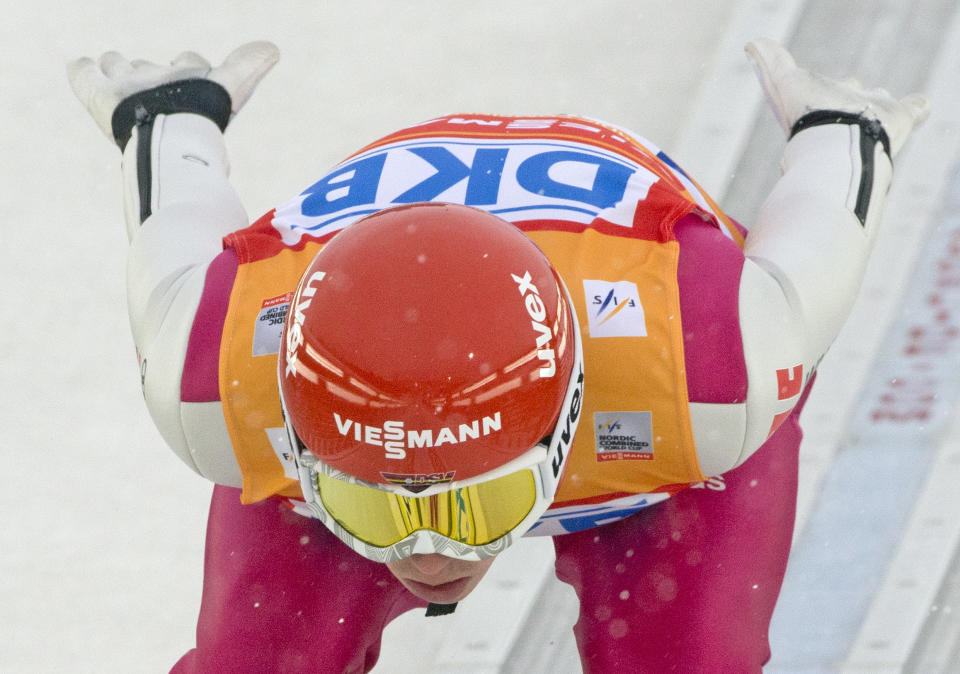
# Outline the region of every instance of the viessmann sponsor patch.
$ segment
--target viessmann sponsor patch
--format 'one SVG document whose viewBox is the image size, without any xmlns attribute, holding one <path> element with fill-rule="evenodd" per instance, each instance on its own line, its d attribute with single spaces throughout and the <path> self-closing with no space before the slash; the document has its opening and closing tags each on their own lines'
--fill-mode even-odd
<svg viewBox="0 0 960 674">
<path fill-rule="evenodd" d="M 648 411 L 634 411 L 630 412 L 594 412 L 594 429 L 597 457 L 597 461 L 624 460 L 652 460 L 654 457 L 652 425 L 652 413 Z"/>
</svg>

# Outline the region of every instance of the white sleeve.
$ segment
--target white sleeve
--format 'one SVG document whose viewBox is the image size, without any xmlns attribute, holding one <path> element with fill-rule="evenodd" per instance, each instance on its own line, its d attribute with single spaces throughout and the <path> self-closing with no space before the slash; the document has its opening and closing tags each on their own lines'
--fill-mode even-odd
<svg viewBox="0 0 960 674">
<path fill-rule="evenodd" d="M 124 199 L 127 230 L 131 243 L 128 264 L 128 302 L 131 327 L 141 363 L 144 396 L 151 415 L 165 441 L 184 462 L 199 474 L 218 483 L 239 486 L 241 479 L 219 401 L 182 402 L 181 388 L 186 352 L 210 262 L 222 251 L 222 237 L 247 225 L 244 209 L 228 180 L 228 162 L 222 133 L 215 123 L 199 114 L 158 115 L 151 124 L 136 126 L 123 154 Z"/>
<path fill-rule="evenodd" d="M 859 291 L 892 174 L 892 165 L 882 143 L 859 124 L 849 122 L 823 124 L 800 131 L 788 142 L 782 164 L 783 174 L 762 206 L 745 242 L 745 260 L 739 286 L 739 319 L 748 384 L 746 400 L 742 405 L 691 405 L 701 465 L 713 475 L 741 464 L 763 444 L 799 401 L 803 388 L 844 323 Z"/>
</svg>

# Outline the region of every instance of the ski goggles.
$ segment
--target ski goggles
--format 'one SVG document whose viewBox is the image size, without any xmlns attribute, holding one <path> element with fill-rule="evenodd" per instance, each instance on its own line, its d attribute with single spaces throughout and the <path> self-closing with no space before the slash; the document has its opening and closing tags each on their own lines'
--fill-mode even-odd
<svg viewBox="0 0 960 674">
<path fill-rule="evenodd" d="M 530 529 L 551 503 L 554 490 L 545 484 L 543 470 L 550 470 L 548 443 L 540 443 L 519 458 L 493 472 L 459 483 L 433 485 L 416 494 L 402 493 L 365 482 L 328 466 L 305 452 L 301 456 L 303 463 L 301 471 L 309 471 L 309 475 L 301 476 L 301 485 L 309 484 L 312 493 L 305 496 L 310 508 L 334 534 L 363 556 L 381 562 L 399 559 L 418 553 L 438 553 L 457 558 L 477 560 L 495 556 Z"/>
</svg>

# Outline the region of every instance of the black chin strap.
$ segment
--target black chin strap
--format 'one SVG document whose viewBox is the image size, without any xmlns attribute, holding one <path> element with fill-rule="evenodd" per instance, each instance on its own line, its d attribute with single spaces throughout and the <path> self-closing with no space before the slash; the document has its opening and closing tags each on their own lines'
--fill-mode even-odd
<svg viewBox="0 0 960 674">
<path fill-rule="evenodd" d="M 427 607 L 425 617 L 432 617 L 453 614 L 457 606 L 457 602 L 450 604 L 444 604 L 430 603 Z"/>
</svg>

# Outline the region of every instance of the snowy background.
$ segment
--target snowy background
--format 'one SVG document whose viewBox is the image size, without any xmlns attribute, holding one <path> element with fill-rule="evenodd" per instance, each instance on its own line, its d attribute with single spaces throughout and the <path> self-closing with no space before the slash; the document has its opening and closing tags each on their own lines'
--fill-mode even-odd
<svg viewBox="0 0 960 674">
<path fill-rule="evenodd" d="M 774 671 L 951 671 L 958 629 L 952 616 L 960 432 L 952 422 L 960 370 L 954 316 L 960 313 L 952 260 L 960 258 L 957 96 L 960 20 L 954 0 L 829 0 L 605 1 L 374 2 L 211 0 L 92 0 L 82 3 L 4 1 L 0 31 L 0 210 L 0 272 L 5 323 L 0 333 L 0 427 L 5 428 L 0 483 L 0 672 L 164 672 L 191 646 L 200 596 L 204 529 L 210 487 L 165 449 L 143 406 L 124 300 L 125 248 L 118 153 L 72 96 L 63 67 L 69 59 L 115 49 L 130 57 L 166 62 L 186 48 L 218 61 L 243 41 L 270 38 L 283 56 L 227 133 L 235 183 L 251 218 L 291 196 L 352 150 L 396 128 L 447 112 L 591 115 L 635 130 L 662 146 L 747 225 L 774 177 L 783 142 L 740 51 L 744 40 L 762 33 L 787 43 L 800 61 L 832 75 L 852 74 L 900 94 L 923 89 L 935 100 L 936 112 L 899 161 L 887 221 L 858 309 L 827 362 L 808 412 L 798 542 L 773 630 Z M 483 591 L 445 624 L 408 613 L 388 630 L 379 672 L 401 671 L 412 660 L 430 671 L 578 671 L 569 629 L 574 621 L 570 593 L 549 577 L 549 549 L 532 540 L 523 553 L 499 560 Z M 443 633 L 470 623 L 473 649 L 444 650 Z M 414 650 L 397 635 L 414 622 L 423 640 Z M 504 617 L 501 601 L 525 607 Z M 551 652 L 548 663 L 532 650 Z"/>
</svg>

